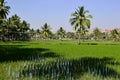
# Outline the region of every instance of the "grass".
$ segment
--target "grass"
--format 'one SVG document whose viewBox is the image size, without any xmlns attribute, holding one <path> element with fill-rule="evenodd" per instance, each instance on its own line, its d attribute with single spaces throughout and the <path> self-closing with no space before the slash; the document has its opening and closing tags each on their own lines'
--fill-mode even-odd
<svg viewBox="0 0 120 80">
<path fill-rule="evenodd" d="M 31 79 L 32 77 L 32 80 L 35 79 L 39 78 L 40 79 L 44 79 L 49 78 L 49 80 L 57 79 L 57 78 L 61 79 L 65 79 L 69 80 L 73 78 L 74 79 L 89 80 L 96 79 L 94 80 L 100 79 L 102 80 L 103 78 L 116 80 L 117 79 L 119 80 L 120 78 L 120 42 L 102 41 L 85 41 L 80 44 L 82 45 L 78 45 L 77 46 L 76 41 L 67 41 L 47 40 L 41 40 L 39 41 L 20 41 L 4 42 L 0 42 L 0 80 L 17 79 L 17 78 L 20 79 L 24 78 L 26 80 L 30 78 Z M 59 64 L 59 68 L 58 66 Z"/>
</svg>

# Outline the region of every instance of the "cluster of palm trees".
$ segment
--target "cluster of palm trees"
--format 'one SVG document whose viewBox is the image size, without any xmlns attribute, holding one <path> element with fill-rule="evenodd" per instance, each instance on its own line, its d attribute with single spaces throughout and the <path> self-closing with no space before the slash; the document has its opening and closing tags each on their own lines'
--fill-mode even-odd
<svg viewBox="0 0 120 80">
<path fill-rule="evenodd" d="M 118 28 L 105 31 L 101 31 L 99 28 L 95 28 L 91 34 L 89 34 L 89 38 L 99 41 L 97 40 L 109 40 L 116 41 L 120 41 L 120 29 L 116 29 Z"/>
<path fill-rule="evenodd" d="M 42 29 L 36 29 L 38 30 L 31 29 L 29 33 L 32 34 L 30 33 L 34 33 L 30 36 L 34 39 L 36 39 L 37 36 L 37 39 L 61 39 L 59 40 L 68 39 L 78 39 L 78 44 L 80 44 L 80 40 L 82 39 L 83 40 L 93 40 L 91 39 L 96 40 L 112 40 L 116 41 L 120 40 L 120 31 L 119 33 L 118 29 L 111 30 L 110 33 L 108 33 L 100 31 L 100 29 L 99 28 L 95 28 L 93 31 L 93 32 L 90 33 L 89 31 L 90 27 L 90 22 L 91 24 L 90 19 L 93 17 L 90 15 L 85 15 L 89 12 L 88 10 L 84 10 L 84 9 L 83 5 L 82 7 L 78 7 L 75 12 L 71 14 L 72 17 L 70 18 L 70 22 L 73 27 L 73 28 L 76 32 L 77 33 L 71 32 L 67 32 L 62 28 L 64 27 L 60 27 L 56 32 L 57 33 L 53 33 L 51 30 L 50 25 L 49 26 L 46 22 L 41 28 Z"/>
<path fill-rule="evenodd" d="M 51 30 L 50 24 L 49 26 L 46 22 L 42 27 L 41 25 L 41 28 L 36 30 L 32 29 L 30 29 L 29 34 L 31 34 L 30 38 L 31 36 L 31 39 L 37 39 L 35 38 L 40 39 L 58 39 L 62 40 L 62 38 L 64 38 L 66 34 L 66 31 L 61 27 L 58 29 L 56 33 L 53 33 Z"/>
<path fill-rule="evenodd" d="M 26 40 L 30 37 L 29 36 L 27 33 L 30 28 L 30 26 L 25 20 L 21 21 L 19 17 L 20 16 L 17 16 L 16 14 L 11 17 L 3 21 L 3 22 L 0 27 L 1 27 L 0 30 L 0 35 L 1 33 L 0 37 L 2 41 L 11 40 Z"/>
<path fill-rule="evenodd" d="M 6 4 L 5 0 L 0 0 L 0 39 L 1 41 L 14 40 L 25 40 L 29 38 L 28 34 L 27 33 L 27 32 L 30 28 L 30 26 L 25 20 L 21 21 L 19 16 L 16 15 L 16 14 L 11 17 L 7 18 L 8 12 L 9 14 L 10 7 L 8 6 L 6 6 Z"/>
<path fill-rule="evenodd" d="M 70 39 L 78 39 L 78 44 L 80 44 L 80 40 L 83 39 L 83 40 L 88 39 L 100 40 L 100 39 L 111 40 L 111 39 L 115 41 L 120 40 L 120 32 L 116 29 L 112 30 L 110 34 L 104 33 L 103 33 L 97 28 L 94 29 L 92 33 L 89 33 L 90 26 L 91 22 L 90 20 L 92 17 L 92 15 L 88 15 L 89 11 L 84 9 L 84 6 L 78 7 L 78 9 L 76 9 L 76 11 L 71 14 L 70 22 L 73 28 L 76 32 L 76 33 L 71 32 L 67 32 L 61 27 L 55 32 L 57 33 L 52 33 L 52 32 L 50 27 L 51 26 L 46 23 L 40 28 L 42 29 L 33 30 L 35 29 L 30 29 L 30 24 L 25 21 L 26 20 L 21 21 L 20 17 L 16 15 L 16 14 L 9 18 L 7 18 L 8 12 L 9 14 L 10 7 L 8 6 L 6 6 L 6 4 L 5 0 L 0 0 L 0 39 L 1 41 L 8 40 L 27 40 L 31 38 L 34 39 L 37 37 L 39 40 L 39 38 L 42 39 L 58 39 L 62 40 L 63 38 Z"/>
<path fill-rule="evenodd" d="M 50 25 L 49 26 L 46 22 L 41 28 L 42 29 L 36 29 L 38 30 L 30 29 L 32 30 L 28 33 L 32 34 L 34 34 L 30 36 L 34 38 L 32 39 L 37 39 L 35 38 L 40 39 L 52 39 L 67 40 L 74 40 L 72 39 L 76 40 L 74 39 L 87 40 L 94 40 L 98 41 L 103 40 L 108 40 L 119 41 L 120 39 L 120 30 L 118 29 L 109 30 L 109 32 L 105 31 L 101 31 L 99 28 L 95 28 L 92 32 L 89 30 L 83 31 L 81 30 L 80 32 L 80 29 L 76 30 L 76 32 L 67 32 L 62 28 L 64 27 L 60 27 L 54 34 L 51 30 Z"/>
<path fill-rule="evenodd" d="M 75 12 L 71 14 L 72 18 L 70 18 L 70 22 L 74 30 L 75 30 L 78 37 L 77 36 L 78 40 L 78 44 L 80 44 L 80 39 L 84 39 L 82 40 L 86 39 L 90 39 L 90 41 L 93 37 L 94 40 L 109 40 L 120 41 L 120 33 L 119 29 L 114 29 L 109 32 L 111 33 L 102 32 L 97 28 L 95 28 L 91 34 L 88 32 L 88 30 L 90 27 L 90 22 L 91 24 L 90 20 L 92 17 L 92 15 L 88 15 L 86 14 L 90 12 L 88 10 L 84 10 L 84 6 L 78 7 Z M 88 33 L 90 34 L 87 34 Z"/>
</svg>

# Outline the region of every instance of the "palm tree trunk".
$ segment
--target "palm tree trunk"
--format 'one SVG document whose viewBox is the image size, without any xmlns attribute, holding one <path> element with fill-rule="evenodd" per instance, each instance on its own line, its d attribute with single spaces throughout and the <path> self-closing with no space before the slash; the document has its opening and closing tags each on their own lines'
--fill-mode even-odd
<svg viewBox="0 0 120 80">
<path fill-rule="evenodd" d="M 82 37 L 84 43 L 85 40 L 85 35 L 83 33 Z"/>
<path fill-rule="evenodd" d="M 78 43 L 76 44 L 80 45 L 80 36 L 78 36 Z"/>
<path fill-rule="evenodd" d="M 61 36 L 60 40 L 61 38 L 61 42 L 63 37 Z"/>
</svg>

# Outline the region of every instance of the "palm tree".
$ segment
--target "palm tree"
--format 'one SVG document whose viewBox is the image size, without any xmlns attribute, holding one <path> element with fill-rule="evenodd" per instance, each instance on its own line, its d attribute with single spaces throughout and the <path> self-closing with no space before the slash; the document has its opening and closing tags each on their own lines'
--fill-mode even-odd
<svg viewBox="0 0 120 80">
<path fill-rule="evenodd" d="M 65 30 L 61 27 L 60 27 L 57 32 L 57 36 L 58 35 L 60 40 L 62 40 L 62 38 L 63 38 L 65 34 Z"/>
<path fill-rule="evenodd" d="M 10 7 L 8 6 L 6 6 L 6 4 L 5 0 L 0 0 L 0 19 L 4 19 L 8 17 L 7 16 L 9 12 Z"/>
<path fill-rule="evenodd" d="M 93 32 L 94 39 L 97 40 L 100 38 L 101 32 L 98 28 L 95 28 Z"/>
<path fill-rule="evenodd" d="M 86 15 L 89 11 L 88 10 L 84 10 L 84 9 L 83 5 L 82 7 L 78 7 L 78 10 L 77 8 L 75 12 L 71 14 L 72 18 L 70 18 L 70 22 L 74 30 L 77 31 L 79 30 L 80 33 L 84 33 L 85 35 L 86 30 L 90 28 L 90 20 L 89 19 L 93 17 L 90 15 Z M 80 36 L 78 36 L 78 44 L 80 44 Z"/>
<path fill-rule="evenodd" d="M 5 2 L 6 4 L 5 0 L 0 0 L 0 36 L 3 36 L 1 38 L 3 41 L 4 35 L 3 33 L 4 31 L 3 25 L 5 21 L 4 19 L 6 19 L 9 12 L 10 7 L 8 6 L 6 6 Z"/>
<path fill-rule="evenodd" d="M 8 31 L 9 35 L 8 33 L 9 37 L 9 39 L 12 40 L 23 40 L 28 39 L 28 33 L 27 33 L 29 29 L 30 26 L 25 20 L 21 21 L 19 16 L 17 16 L 16 14 L 7 19 L 7 23 L 8 29 L 7 27 Z"/>
<path fill-rule="evenodd" d="M 41 27 L 42 31 L 41 31 L 44 36 L 45 39 L 49 37 L 52 33 L 50 30 L 50 26 L 46 23 Z"/>
<path fill-rule="evenodd" d="M 20 27 L 19 26 L 20 31 L 19 31 L 21 39 L 24 40 L 28 40 L 29 38 L 29 37 L 28 33 L 27 33 L 30 28 L 30 24 L 29 24 L 24 20 L 23 20 Z"/>
<path fill-rule="evenodd" d="M 30 24 L 28 24 L 24 19 L 23 22 L 20 24 L 22 24 L 21 29 L 22 29 L 21 32 L 25 32 L 29 30 L 30 28 Z"/>
<path fill-rule="evenodd" d="M 118 29 L 113 29 L 111 32 L 111 38 L 115 41 L 119 39 L 119 34 L 117 30 Z"/>
<path fill-rule="evenodd" d="M 29 30 L 30 35 L 29 33 L 29 35 L 31 39 L 34 39 L 35 31 L 33 28 Z"/>
<path fill-rule="evenodd" d="M 0 40 L 3 41 L 4 41 L 8 32 L 7 27 L 8 29 L 7 22 L 6 20 L 2 20 L 2 23 L 0 25 Z"/>
<path fill-rule="evenodd" d="M 11 38 L 11 40 L 15 40 L 20 38 L 21 32 L 20 34 L 21 28 L 20 29 L 21 25 L 22 27 L 20 17 L 15 14 L 16 15 L 14 15 L 8 19 L 9 23 L 9 31 Z"/>
<path fill-rule="evenodd" d="M 75 33 L 73 32 L 67 32 L 66 34 L 67 38 L 71 39 L 75 39 Z"/>
</svg>

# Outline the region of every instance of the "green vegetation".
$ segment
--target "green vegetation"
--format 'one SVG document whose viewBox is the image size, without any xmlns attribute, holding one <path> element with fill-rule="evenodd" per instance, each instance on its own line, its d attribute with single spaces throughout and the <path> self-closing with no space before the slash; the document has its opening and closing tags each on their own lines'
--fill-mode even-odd
<svg viewBox="0 0 120 80">
<path fill-rule="evenodd" d="M 46 22 L 41 28 L 43 30 L 41 31 L 43 34 L 45 39 L 48 39 L 46 38 L 50 37 L 51 34 L 50 27 Z"/>
<path fill-rule="evenodd" d="M 95 28 L 93 32 L 93 35 L 95 40 L 99 40 L 101 35 L 101 33 L 99 29 L 97 28 Z"/>
<path fill-rule="evenodd" d="M 80 41 L 81 35 L 84 35 L 86 31 L 90 28 L 90 23 L 91 25 L 89 18 L 93 18 L 92 17 L 91 15 L 86 15 L 89 11 L 88 10 L 84 10 L 84 9 L 83 5 L 82 7 L 80 7 L 73 13 L 70 15 L 74 18 L 70 18 L 70 22 L 73 27 L 73 29 L 77 31 L 78 35 L 78 44 L 80 44 Z"/>
<path fill-rule="evenodd" d="M 114 29 L 107 32 L 97 31 L 90 32 L 88 29 L 90 28 L 90 24 L 91 24 L 90 20 L 92 17 L 92 16 L 86 13 L 89 13 L 89 11 L 84 9 L 84 6 L 78 7 L 78 9 L 76 9 L 76 11 L 71 14 L 70 22 L 72 26 L 76 32 L 66 32 L 62 27 L 54 32 L 51 31 L 51 26 L 46 23 L 39 28 L 35 30 L 30 28 L 30 24 L 26 21 L 24 20 L 22 21 L 20 17 L 16 14 L 11 16 L 12 17 L 7 17 L 7 16 L 10 11 L 10 7 L 6 5 L 6 4 L 5 0 L 0 0 L 0 41 L 13 41 L 20 40 L 18 41 L 25 40 L 35 40 L 52 39 L 56 40 L 57 39 L 70 40 L 74 40 L 78 39 L 78 44 L 80 44 L 80 39 L 87 40 L 102 40 L 100 41 L 107 40 L 120 41 L 120 30 L 118 29 Z M 58 37 L 59 35 L 59 39 Z M 100 32 L 102 33 L 99 33 Z"/>
<path fill-rule="evenodd" d="M 62 39 L 65 35 L 65 31 L 61 26 L 60 28 L 57 32 L 57 36 L 58 36 L 61 41 Z"/>
<path fill-rule="evenodd" d="M 101 32 L 98 28 L 94 29 L 94 31 L 90 33 L 88 29 L 90 28 L 90 23 L 91 25 L 90 19 L 93 17 L 90 15 L 85 15 L 90 12 L 88 10 L 84 10 L 84 6 L 80 7 L 77 8 L 75 12 L 71 14 L 70 22 L 76 33 L 72 32 L 67 32 L 61 27 L 58 29 L 56 33 L 52 32 L 50 27 L 51 26 L 46 23 L 40 28 L 42 29 L 33 30 L 35 29 L 30 29 L 30 24 L 25 21 L 26 20 L 21 21 L 21 18 L 16 14 L 8 18 L 7 16 L 9 12 L 10 8 L 10 7 L 5 4 L 5 0 L 0 0 L 0 54 L 0 80 L 54 80 L 104 80 L 102 79 L 109 80 L 120 80 L 120 53 L 119 55 L 120 49 L 120 42 L 116 42 L 120 40 L 120 30 L 118 29 L 114 29 L 107 32 Z M 82 44 L 80 45 L 76 45 L 76 39 L 78 39 L 78 44 Z M 60 41 L 56 39 L 61 39 L 61 41 Z M 84 39 L 81 42 L 80 39 Z M 38 40 L 39 41 L 34 41 L 34 40 Z M 24 41 L 27 40 L 29 41 Z"/>
<path fill-rule="evenodd" d="M 75 45 L 76 41 L 66 41 L 48 40 L 43 40 L 39 41 L 24 41 L 4 42 L 6 43 L 1 42 L 0 45 L 0 79 L 21 79 L 23 78 L 27 80 L 28 79 L 44 79 L 48 78 L 52 80 L 53 79 L 58 79 L 56 78 L 63 79 L 64 79 L 66 75 L 66 79 L 70 80 L 70 78 L 77 79 L 88 79 L 86 80 L 98 79 L 98 78 L 102 80 L 103 78 L 108 79 L 114 79 L 112 80 L 120 79 L 120 68 L 119 70 L 120 64 L 120 53 L 119 55 L 120 49 L 120 42 L 106 42 L 98 41 L 100 42 L 92 41 L 87 41 L 81 42 L 81 45 Z M 56 66 L 60 65 L 59 66 L 59 67 Z"/>
<path fill-rule="evenodd" d="M 0 21 L 7 18 L 7 16 L 9 12 L 10 7 L 8 6 L 6 6 L 6 4 L 5 0 L 0 0 Z M 1 25 L 1 21 L 0 23 Z"/>
</svg>

